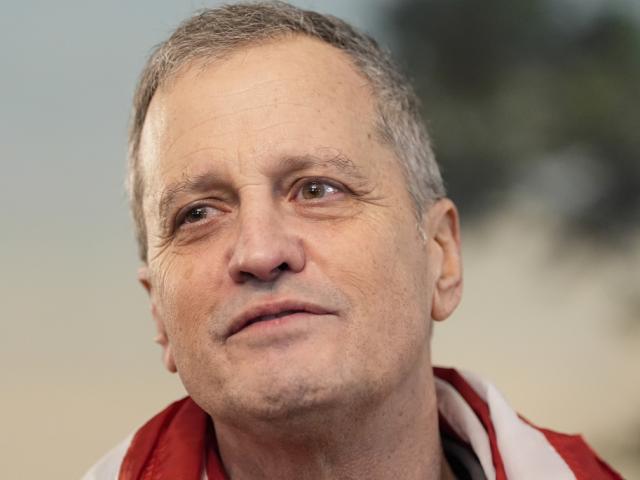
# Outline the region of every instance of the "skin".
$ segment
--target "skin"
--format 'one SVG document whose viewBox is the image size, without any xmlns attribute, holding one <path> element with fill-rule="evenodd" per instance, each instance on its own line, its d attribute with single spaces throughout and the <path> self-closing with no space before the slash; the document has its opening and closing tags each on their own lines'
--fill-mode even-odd
<svg viewBox="0 0 640 480">
<path fill-rule="evenodd" d="M 369 86 L 340 51 L 314 39 L 295 37 L 246 48 L 213 65 L 191 64 L 154 95 L 143 130 L 141 151 L 146 190 L 143 205 L 148 232 L 149 260 L 138 275 L 148 292 L 167 369 L 178 373 L 191 397 L 213 417 L 223 463 L 231 479 L 448 478 L 450 473 L 441 453 L 429 344 L 432 320 L 445 320 L 458 304 L 461 292 L 460 243 L 456 207 L 446 198 L 427 206 L 419 225 L 396 157 L 376 134 L 374 102 Z M 305 313 L 253 326 L 231 335 L 233 321 L 251 306 L 269 305 L 283 300 L 309 302 L 322 309 L 322 314 Z"/>
</svg>

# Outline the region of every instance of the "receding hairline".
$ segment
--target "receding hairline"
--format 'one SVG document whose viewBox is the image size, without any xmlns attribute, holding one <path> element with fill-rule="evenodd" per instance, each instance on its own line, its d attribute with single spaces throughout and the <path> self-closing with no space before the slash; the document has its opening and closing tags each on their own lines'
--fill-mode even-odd
<svg viewBox="0 0 640 480">
<path fill-rule="evenodd" d="M 358 66 L 351 55 L 345 51 L 326 41 L 304 32 L 283 31 L 264 37 L 246 39 L 236 44 L 225 47 L 218 51 L 204 52 L 187 57 L 173 66 L 165 72 L 154 90 L 154 94 L 148 103 L 145 115 L 156 93 L 171 89 L 174 83 L 180 79 L 186 72 L 195 69 L 202 72 L 218 64 L 222 65 L 233 57 L 243 52 L 273 45 L 294 42 L 309 42 L 328 49 L 335 55 L 343 59 L 357 76 L 362 79 L 362 83 L 370 88 L 371 93 L 375 96 L 375 91 L 371 81 Z"/>
</svg>

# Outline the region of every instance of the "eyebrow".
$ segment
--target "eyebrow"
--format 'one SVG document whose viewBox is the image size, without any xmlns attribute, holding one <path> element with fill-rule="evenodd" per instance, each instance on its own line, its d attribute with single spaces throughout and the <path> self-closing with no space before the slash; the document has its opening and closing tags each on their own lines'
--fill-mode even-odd
<svg viewBox="0 0 640 480">
<path fill-rule="evenodd" d="M 340 152 L 330 157 L 323 157 L 311 155 L 293 156 L 284 157 L 276 166 L 270 169 L 270 173 L 276 177 L 285 173 L 294 173 L 318 166 L 331 167 L 356 180 L 363 180 L 364 177 L 360 170 L 351 159 Z M 161 195 L 158 207 L 159 217 L 162 223 L 166 223 L 169 211 L 178 196 L 184 193 L 204 193 L 224 186 L 224 182 L 211 172 L 205 172 L 200 174 L 192 175 L 185 174 L 182 179 L 171 184 L 164 189 Z"/>
<path fill-rule="evenodd" d="M 346 175 L 355 179 L 363 179 L 364 177 L 362 173 L 352 160 L 342 153 L 336 153 L 331 156 L 317 156 L 313 155 L 293 156 L 289 156 L 284 158 L 274 166 L 271 173 L 277 176 L 286 173 L 293 173 L 320 166 L 326 167 L 330 167 Z"/>
</svg>

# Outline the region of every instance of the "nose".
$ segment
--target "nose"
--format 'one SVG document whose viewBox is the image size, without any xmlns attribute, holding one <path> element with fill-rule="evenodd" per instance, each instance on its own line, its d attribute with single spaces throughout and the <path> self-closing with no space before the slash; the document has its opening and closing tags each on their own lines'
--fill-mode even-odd
<svg viewBox="0 0 640 480">
<path fill-rule="evenodd" d="M 242 212 L 239 219 L 238 235 L 229 262 L 229 274 L 235 282 L 242 283 L 253 280 L 264 282 L 274 282 L 285 272 L 297 273 L 303 270 L 306 261 L 301 237 L 294 232 L 289 231 L 281 215 L 269 206 L 263 205 L 258 211 Z"/>
</svg>

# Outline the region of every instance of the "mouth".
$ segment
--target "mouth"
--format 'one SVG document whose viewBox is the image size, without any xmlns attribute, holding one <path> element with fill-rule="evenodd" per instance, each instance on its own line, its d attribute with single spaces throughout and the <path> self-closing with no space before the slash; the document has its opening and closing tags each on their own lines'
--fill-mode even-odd
<svg viewBox="0 0 640 480">
<path fill-rule="evenodd" d="M 247 309 L 238 316 L 232 322 L 228 337 L 231 336 L 257 323 L 265 323 L 280 324 L 284 319 L 288 320 L 292 320 L 303 315 L 325 315 L 334 313 L 327 309 L 310 303 L 291 301 L 282 301 L 278 302 L 269 302 L 256 305 Z"/>
</svg>

